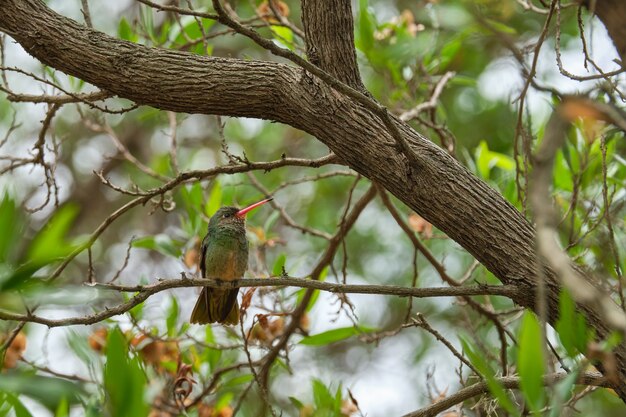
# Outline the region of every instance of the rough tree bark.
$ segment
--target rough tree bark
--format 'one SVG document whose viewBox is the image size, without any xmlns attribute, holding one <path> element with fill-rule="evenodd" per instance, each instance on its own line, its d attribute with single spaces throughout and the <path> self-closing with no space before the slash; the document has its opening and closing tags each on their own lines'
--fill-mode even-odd
<svg viewBox="0 0 626 417">
<path fill-rule="evenodd" d="M 344 83 L 360 91 L 366 91 L 360 77 L 354 45 L 353 22 L 351 3 L 346 1 L 338 2 L 310 0 L 302 0 L 302 20 L 306 37 L 307 55 L 309 61 L 323 69 Z"/>
<path fill-rule="evenodd" d="M 582 3 L 598 16 L 605 26 L 617 50 L 623 65 L 626 60 L 626 2 L 622 0 L 584 0 Z"/>
<path fill-rule="evenodd" d="M 152 48 L 117 39 L 79 24 L 52 11 L 39 0 L 0 0 L 0 29 L 21 44 L 26 51 L 45 64 L 137 103 L 171 111 L 251 117 L 278 121 L 306 131 L 328 146 L 348 166 L 382 186 L 461 245 L 504 283 L 516 285 L 520 290 L 511 298 L 519 305 L 535 310 L 536 268 L 535 237 L 533 228 L 523 216 L 496 191 L 476 177 L 443 150 L 399 120 L 394 121 L 404 139 L 416 155 L 417 165 L 409 163 L 380 119 L 370 111 L 300 68 L 276 63 L 200 56 L 182 52 Z M 304 28 L 307 35 L 307 51 L 313 55 L 311 61 L 340 80 L 356 89 L 363 89 L 358 71 L 353 44 L 353 22 L 349 0 L 306 0 L 302 2 Z M 556 319 L 560 286 L 555 275 L 547 271 L 548 320 L 553 324 Z M 609 329 L 592 308 L 580 306 L 599 336 L 608 335 Z M 622 381 L 626 379 L 626 352 L 622 346 L 616 352 Z M 615 389 L 626 402 L 626 383 Z"/>
</svg>

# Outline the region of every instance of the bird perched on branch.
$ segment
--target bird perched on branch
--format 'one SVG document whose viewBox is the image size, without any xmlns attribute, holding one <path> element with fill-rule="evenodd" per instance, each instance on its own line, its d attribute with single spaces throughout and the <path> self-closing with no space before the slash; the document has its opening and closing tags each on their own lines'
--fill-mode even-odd
<svg viewBox="0 0 626 417">
<path fill-rule="evenodd" d="M 241 209 L 229 206 L 220 208 L 210 219 L 207 234 L 203 240 L 201 248 L 200 270 L 203 278 L 212 278 L 227 281 L 232 281 L 243 277 L 248 265 L 248 243 L 246 238 L 245 217 L 248 212 L 272 200 L 271 197 Z M 239 308 L 237 300 L 239 289 L 223 289 L 204 287 L 191 314 L 190 323 L 206 324 L 215 322 L 232 325 L 239 323 Z"/>
</svg>

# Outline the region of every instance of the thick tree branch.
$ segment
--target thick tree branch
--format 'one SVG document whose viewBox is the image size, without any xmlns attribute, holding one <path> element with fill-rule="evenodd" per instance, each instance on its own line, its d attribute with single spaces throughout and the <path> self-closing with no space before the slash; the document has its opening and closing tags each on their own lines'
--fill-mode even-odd
<svg viewBox="0 0 626 417">
<path fill-rule="evenodd" d="M 180 112 L 235 115 L 265 118 L 273 118 L 272 113 L 281 107 L 276 104 L 285 101 L 280 98 L 281 89 L 289 89 L 288 85 L 297 81 L 295 72 L 285 65 L 200 56 L 178 51 L 149 48 L 126 41 L 114 39 L 55 13 L 39 1 L 24 1 L 0 0 L 0 29 L 13 37 L 31 54 L 50 66 L 66 73 L 76 75 L 94 85 L 108 85 L 104 90 L 139 103 Z M 188 96 L 191 91 L 197 91 L 193 98 Z M 164 97 L 170 104 L 164 107 Z M 240 106 L 245 101 L 248 106 Z"/>
<path fill-rule="evenodd" d="M 358 90 L 366 91 L 362 83 L 359 73 L 354 45 L 354 30 L 352 10 L 350 0 L 302 0 L 302 20 L 306 36 L 307 55 L 310 61 L 346 84 Z"/>
</svg>

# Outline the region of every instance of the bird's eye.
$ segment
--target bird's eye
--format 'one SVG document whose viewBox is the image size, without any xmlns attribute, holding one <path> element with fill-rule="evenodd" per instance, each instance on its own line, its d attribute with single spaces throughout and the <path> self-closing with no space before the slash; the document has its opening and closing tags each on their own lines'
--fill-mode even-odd
<svg viewBox="0 0 626 417">
<path fill-rule="evenodd" d="M 232 216 L 231 215 L 230 213 L 226 213 L 225 215 L 224 213 L 224 218 L 228 218 Z"/>
</svg>

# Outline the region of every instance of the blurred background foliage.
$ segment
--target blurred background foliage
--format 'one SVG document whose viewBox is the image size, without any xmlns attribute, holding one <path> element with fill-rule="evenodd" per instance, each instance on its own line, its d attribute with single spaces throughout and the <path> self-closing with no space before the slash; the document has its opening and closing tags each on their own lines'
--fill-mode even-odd
<svg viewBox="0 0 626 417">
<path fill-rule="evenodd" d="M 345 211 L 369 189 L 370 183 L 345 167 L 331 165 L 318 168 L 290 167 L 210 178 L 181 184 L 163 196 L 124 212 L 90 245 L 90 235 L 114 212 L 134 198 L 104 185 L 97 172 L 116 186 L 137 191 L 159 187 L 181 172 L 206 169 L 238 160 L 261 161 L 323 157 L 329 150 L 304 132 L 268 121 L 168 113 L 144 106 L 117 115 L 76 104 L 61 106 L 48 130 L 44 153 L 51 170 L 32 164 L 0 169 L 0 303 L 2 311 L 26 313 L 25 304 L 47 319 L 88 315 L 124 301 L 128 296 L 83 285 L 88 282 L 148 283 L 197 273 L 198 250 L 210 216 L 222 205 L 246 205 L 271 193 L 294 223 L 332 236 Z M 18 325 L 13 321 L 0 321 L 4 364 L 0 384 L 0 416 L 65 415 L 158 416 L 179 415 L 181 403 L 188 416 L 255 416 L 262 401 L 247 361 L 257 360 L 273 346 L 303 289 L 256 290 L 241 329 L 187 324 L 197 291 L 187 287 L 157 294 L 127 313 L 94 325 L 53 328 L 35 324 Z M 355 42 L 364 82 L 375 98 L 399 115 L 430 99 L 438 82 L 451 72 L 434 105 L 411 120 L 412 126 L 458 158 L 467 168 L 496 188 L 515 206 L 526 212 L 524 156 L 513 149 L 521 129 L 534 147 L 557 98 L 553 93 L 531 89 L 519 118 L 519 94 L 525 80 L 506 43 L 531 52 L 546 16 L 523 9 L 521 0 L 446 1 L 360 0 L 355 5 Z M 413 300 L 379 296 L 351 295 L 344 299 L 322 292 L 315 296 L 286 357 L 280 357 L 271 370 L 269 395 L 276 412 L 298 416 L 398 415 L 434 402 L 474 379 L 457 376 L 458 362 L 431 334 L 402 324 L 417 312 L 461 351 L 488 381 L 501 374 L 499 329 L 462 299 Z M 613 290 L 623 269 L 625 160 L 622 134 L 592 120 L 582 120 L 573 130 L 557 157 L 554 174 L 554 199 L 561 212 L 562 243 L 572 257 L 592 267 Z M 427 287 L 444 285 L 436 271 L 396 223 L 379 197 L 363 211 L 323 278 L 329 281 Z M 157 12 L 137 1 L 119 1 L 112 5 L 90 1 L 94 28 L 136 43 L 217 56 L 267 60 L 277 59 L 245 38 L 232 35 L 210 20 Z M 327 240 L 290 226 L 278 210 L 263 208 L 248 217 L 248 237 L 251 243 L 249 277 L 307 276 L 327 246 Z M 501 415 L 502 408 L 517 416 L 523 408 L 538 411 L 552 401 L 533 372 L 538 325 L 508 300 L 497 297 L 473 297 L 495 313 L 519 343 L 508 341 L 508 372 L 519 372 L 526 382 L 521 393 L 491 389 L 499 405 L 486 400 L 472 412 L 468 401 L 465 415 Z M 451 240 L 392 198 L 401 216 L 450 277 L 472 283 L 497 284 L 497 280 Z M 31 156 L 47 106 L 0 100 L 2 155 Z M 591 366 L 584 358 L 590 331 L 564 296 L 562 325 L 549 338 L 570 368 L 584 370 Z M 615 99 L 602 83 L 563 81 L 554 62 L 554 37 L 549 35 L 539 59 L 537 80 L 562 92 L 586 91 L 599 102 Z M 74 92 L 91 91 L 83 82 L 41 66 L 5 36 L 4 60 Z M 624 415 L 624 405 L 607 389 L 589 389 L 575 404 L 580 415 Z M 562 10 L 561 46 L 580 68 L 583 60 L 575 8 Z M 256 20 L 261 34 L 302 54 L 304 43 L 291 29 L 269 18 Z M 10 71 L 5 73 L 12 89 L 26 94 L 55 93 L 54 89 Z M 258 0 L 231 2 L 240 17 L 253 18 L 267 4 Z M 48 6 L 81 22 L 80 1 L 49 1 Z M 553 412 L 584 390 L 565 380 Z M 285 17 L 301 28 L 299 1 L 280 3 Z M 601 24 L 583 13 L 584 22 L 606 48 L 609 41 Z M 126 99 L 107 100 L 108 109 L 130 108 Z M 211 11 L 210 0 L 191 1 L 196 10 Z M 247 335 L 251 359 L 242 350 L 243 335 Z M 608 353 L 614 341 L 605 341 L 600 350 Z M 69 254 L 78 255 L 56 274 Z M 205 395 L 194 404 L 189 402 L 204 390 Z"/>
</svg>

